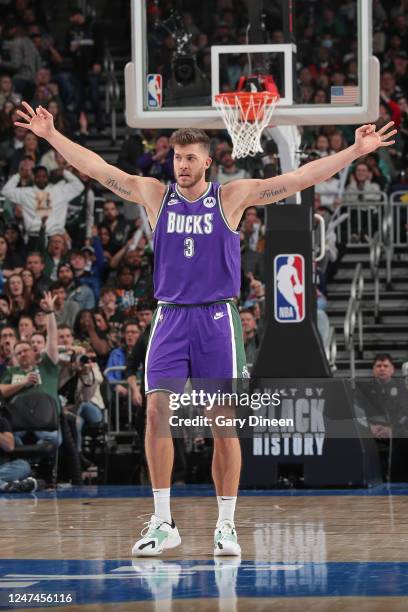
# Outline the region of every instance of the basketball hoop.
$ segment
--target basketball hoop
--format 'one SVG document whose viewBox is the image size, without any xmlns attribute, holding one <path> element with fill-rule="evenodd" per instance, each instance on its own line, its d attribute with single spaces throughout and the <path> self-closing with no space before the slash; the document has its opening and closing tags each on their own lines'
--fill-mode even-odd
<svg viewBox="0 0 408 612">
<path fill-rule="evenodd" d="M 215 105 L 222 115 L 223 119 L 231 138 L 233 145 L 232 158 L 240 158 L 248 156 L 253 156 L 257 153 L 263 151 L 261 144 L 261 135 L 266 126 L 270 124 L 273 113 L 276 105 L 279 100 L 279 95 L 268 91 L 248 92 L 241 91 L 235 92 L 222 93 L 215 96 Z"/>
</svg>

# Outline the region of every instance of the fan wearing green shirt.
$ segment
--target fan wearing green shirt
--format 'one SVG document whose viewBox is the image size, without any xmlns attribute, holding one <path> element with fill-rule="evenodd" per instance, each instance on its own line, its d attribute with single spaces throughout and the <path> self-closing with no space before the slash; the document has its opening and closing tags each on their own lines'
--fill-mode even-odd
<svg viewBox="0 0 408 612">
<path fill-rule="evenodd" d="M 36 356 L 30 344 L 24 341 L 18 341 L 14 348 L 14 354 L 18 365 L 9 367 L 3 377 L 0 384 L 0 393 L 4 399 L 11 400 L 16 397 L 28 396 L 34 392 L 47 394 L 52 397 L 59 407 L 58 388 L 58 345 L 57 324 L 54 312 L 54 305 L 57 296 L 52 296 L 50 292 L 46 292 L 40 303 L 41 310 L 46 314 L 47 332 L 46 348 L 39 362 L 36 362 Z M 59 445 L 61 441 L 60 433 L 56 431 L 35 431 L 38 442 L 45 440 Z M 20 443 L 26 432 L 15 432 L 16 443 Z"/>
</svg>

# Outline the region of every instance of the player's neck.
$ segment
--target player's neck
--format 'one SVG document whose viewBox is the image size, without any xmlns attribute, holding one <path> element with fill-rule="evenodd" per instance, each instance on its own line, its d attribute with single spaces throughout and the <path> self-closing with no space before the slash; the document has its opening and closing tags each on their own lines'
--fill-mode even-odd
<svg viewBox="0 0 408 612">
<path fill-rule="evenodd" d="M 177 184 L 177 189 L 180 194 L 188 200 L 193 201 L 198 199 L 207 191 L 208 187 L 208 183 L 204 178 L 194 185 L 190 187 L 181 187 L 180 184 Z"/>
</svg>

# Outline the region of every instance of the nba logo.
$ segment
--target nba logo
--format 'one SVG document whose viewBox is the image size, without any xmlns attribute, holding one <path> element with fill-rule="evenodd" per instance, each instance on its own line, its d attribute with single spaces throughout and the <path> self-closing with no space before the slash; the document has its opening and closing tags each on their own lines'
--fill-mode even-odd
<svg viewBox="0 0 408 612">
<path fill-rule="evenodd" d="M 147 74 L 147 104 L 149 108 L 161 108 L 162 104 L 162 74 Z"/>
<path fill-rule="evenodd" d="M 281 323 L 297 323 L 303 321 L 305 314 L 305 291 L 304 276 L 305 266 L 303 256 L 298 254 L 283 254 L 275 257 L 274 262 L 274 268 L 275 320 Z"/>
</svg>

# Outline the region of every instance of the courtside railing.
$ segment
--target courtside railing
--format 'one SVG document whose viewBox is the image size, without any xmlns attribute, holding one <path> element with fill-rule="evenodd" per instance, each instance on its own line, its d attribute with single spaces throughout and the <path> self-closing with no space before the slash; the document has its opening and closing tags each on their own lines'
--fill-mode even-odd
<svg viewBox="0 0 408 612">
<path fill-rule="evenodd" d="M 406 247 L 408 243 L 408 190 L 405 191 L 397 191 L 391 194 L 389 201 L 392 213 L 392 225 L 393 229 L 392 234 L 392 244 L 397 247 L 404 246 Z"/>
<path fill-rule="evenodd" d="M 380 236 L 378 232 L 376 232 L 370 244 L 370 268 L 374 283 L 374 319 L 376 323 L 379 321 L 380 301 L 380 268 L 381 258 L 383 250 L 381 241 Z"/>
<path fill-rule="evenodd" d="M 106 49 L 104 59 L 104 68 L 106 81 L 105 90 L 105 102 L 106 114 L 111 116 L 111 136 L 112 144 L 116 144 L 117 138 L 117 109 L 120 102 L 120 87 L 116 77 L 114 60 L 109 49 Z"/>
<path fill-rule="evenodd" d="M 367 247 L 376 232 L 382 232 L 383 220 L 387 212 L 388 204 L 388 198 L 385 192 L 366 193 L 357 191 L 349 191 L 343 194 L 338 214 L 347 213 L 348 215 L 344 222 L 336 228 L 337 241 L 353 247 Z"/>
<path fill-rule="evenodd" d="M 112 436 L 119 437 L 129 436 L 134 432 L 132 399 L 130 390 L 127 379 L 111 381 L 107 376 L 111 373 L 124 373 L 126 370 L 126 366 L 116 366 L 105 369 L 104 374 L 106 381 L 109 385 L 109 403 L 108 434 Z M 120 394 L 117 388 L 120 386 L 125 387 L 128 391 L 126 396 Z"/>
<path fill-rule="evenodd" d="M 363 337 L 363 324 L 362 301 L 364 286 L 364 280 L 361 262 L 356 267 L 352 283 L 350 289 L 350 296 L 344 321 L 344 336 L 345 346 L 349 353 L 350 363 L 350 371 L 351 377 L 354 381 L 356 369 L 355 367 L 356 341 L 357 336 L 359 354 L 362 355 L 364 350 Z"/>
</svg>

